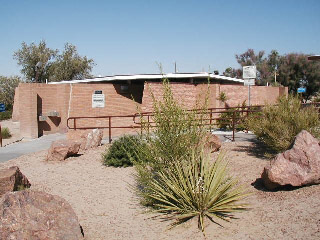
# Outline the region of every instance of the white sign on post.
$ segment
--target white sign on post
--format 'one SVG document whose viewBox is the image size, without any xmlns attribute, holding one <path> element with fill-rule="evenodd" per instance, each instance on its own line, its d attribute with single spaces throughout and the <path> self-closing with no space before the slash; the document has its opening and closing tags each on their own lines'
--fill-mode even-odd
<svg viewBox="0 0 320 240">
<path fill-rule="evenodd" d="M 243 66 L 243 73 L 244 85 L 247 86 L 248 86 L 248 105 L 251 106 L 251 99 L 250 86 L 255 85 L 256 71 L 256 66 Z"/>
<path fill-rule="evenodd" d="M 255 85 L 255 79 L 244 79 L 244 85 L 247 86 L 251 86 Z"/>
<path fill-rule="evenodd" d="M 243 79 L 255 79 L 256 77 L 256 66 L 243 66 Z"/>
<path fill-rule="evenodd" d="M 105 95 L 103 94 L 92 94 L 92 108 L 104 108 L 105 106 Z"/>
</svg>

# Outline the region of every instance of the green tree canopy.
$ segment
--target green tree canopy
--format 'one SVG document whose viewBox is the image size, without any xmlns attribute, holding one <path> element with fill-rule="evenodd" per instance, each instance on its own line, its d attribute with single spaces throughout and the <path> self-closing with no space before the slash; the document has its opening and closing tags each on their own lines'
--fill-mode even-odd
<svg viewBox="0 0 320 240">
<path fill-rule="evenodd" d="M 278 51 L 272 50 L 268 56 L 265 56 L 265 51 L 260 51 L 256 54 L 253 49 L 248 49 L 244 54 L 235 55 L 237 62 L 242 66 L 256 65 L 257 69 L 257 85 L 276 84 L 280 84 L 288 87 L 290 92 L 295 93 L 297 92 L 297 88 L 302 87 L 306 87 L 307 89 L 305 96 L 309 97 L 320 91 L 320 61 L 311 61 L 307 59 L 308 55 L 300 53 L 292 53 L 283 55 L 279 55 Z M 242 77 L 242 68 L 236 69 L 228 67 L 225 71 L 225 76 L 236 77 Z"/>
<path fill-rule="evenodd" d="M 13 56 L 18 61 L 18 65 L 22 66 L 21 72 L 25 77 L 27 82 L 34 82 L 56 81 L 80 79 L 91 77 L 90 73 L 94 64 L 93 59 L 89 59 L 85 56 L 83 57 L 78 54 L 76 46 L 66 43 L 63 51 L 60 55 L 58 50 L 54 50 L 47 47 L 46 42 L 43 40 L 37 46 L 34 42 L 29 45 L 24 42 L 23 41 L 21 49 L 15 52 Z"/>
<path fill-rule="evenodd" d="M 88 59 L 86 56 L 82 57 L 78 54 L 76 46 L 73 45 L 66 42 L 64 50 L 62 54 L 57 56 L 55 61 L 52 65 L 52 74 L 51 78 L 55 81 L 82 79 L 91 77 L 90 73 L 94 65 L 94 61 L 92 59 Z"/>
<path fill-rule="evenodd" d="M 8 108 L 11 108 L 13 105 L 15 92 L 15 88 L 19 85 L 20 82 L 22 82 L 21 78 L 18 76 L 14 76 L 10 77 L 0 76 L 0 103 L 4 103 Z"/>
<path fill-rule="evenodd" d="M 45 79 L 49 79 L 49 69 L 53 59 L 57 56 L 58 50 L 55 50 L 48 48 L 46 42 L 43 39 L 37 46 L 34 42 L 29 45 L 22 41 L 21 49 L 17 50 L 13 55 L 14 59 L 18 61 L 18 65 L 22 66 L 21 73 L 25 76 L 26 80 L 30 82 L 35 80 L 36 78 L 38 82 L 45 82 Z"/>
</svg>

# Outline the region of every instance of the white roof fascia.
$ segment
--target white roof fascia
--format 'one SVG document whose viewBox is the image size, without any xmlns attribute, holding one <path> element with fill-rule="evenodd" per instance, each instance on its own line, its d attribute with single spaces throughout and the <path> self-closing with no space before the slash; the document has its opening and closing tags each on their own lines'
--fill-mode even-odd
<svg viewBox="0 0 320 240">
<path fill-rule="evenodd" d="M 79 83 L 98 82 L 105 82 L 119 80 L 125 81 L 128 80 L 133 80 L 152 79 L 173 78 L 206 78 L 210 77 L 210 79 L 215 79 L 224 80 L 243 83 L 245 81 L 241 79 L 240 79 L 223 76 L 220 75 L 210 74 L 206 72 L 203 72 L 199 73 L 179 73 L 157 74 L 150 74 L 128 75 L 119 75 L 103 77 L 95 78 L 91 79 L 75 80 L 66 81 L 54 82 L 50 82 L 47 84 L 60 84 L 69 83 L 67 84 L 74 83 Z"/>
</svg>

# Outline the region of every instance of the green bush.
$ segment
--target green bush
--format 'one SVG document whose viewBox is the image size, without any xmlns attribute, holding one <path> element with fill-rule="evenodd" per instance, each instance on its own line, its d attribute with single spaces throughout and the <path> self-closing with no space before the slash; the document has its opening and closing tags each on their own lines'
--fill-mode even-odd
<svg viewBox="0 0 320 240">
<path fill-rule="evenodd" d="M 10 130 L 6 127 L 2 128 L 1 129 L 1 134 L 3 139 L 8 139 L 12 137 Z"/>
<path fill-rule="evenodd" d="M 127 135 L 125 135 L 114 141 L 112 144 L 106 151 L 102 156 L 104 165 L 109 166 L 119 167 L 123 167 L 132 166 L 134 161 L 138 161 L 138 159 L 136 153 L 136 148 L 144 147 L 142 146 L 146 144 L 140 139 L 140 137 L 139 136 Z"/>
<path fill-rule="evenodd" d="M 320 123 L 318 110 L 311 106 L 302 108 L 300 100 L 296 97 L 291 96 L 287 97 L 283 97 L 278 99 L 277 105 L 269 105 L 263 108 L 262 112 L 260 117 L 253 116 L 249 118 L 247 122 L 249 129 L 253 131 L 259 139 L 276 152 L 281 152 L 287 150 L 293 142 L 296 135 L 303 130 L 307 130 L 314 136 L 318 138 L 320 137 Z"/>
<path fill-rule="evenodd" d="M 12 115 L 12 110 L 7 110 L 9 111 L 1 112 L 0 113 L 0 121 L 4 120 L 11 119 Z"/>
<path fill-rule="evenodd" d="M 170 85 L 165 79 L 163 85 L 163 100 L 158 100 L 153 97 L 154 116 L 152 116 L 152 122 L 156 127 L 151 129 L 151 133 L 147 130 L 148 124 L 144 123 L 145 130 L 143 136 L 146 141 L 146 145 L 142 148 L 136 148 L 138 159 L 143 159 L 135 163 L 136 172 L 134 189 L 142 205 L 150 207 L 151 210 L 160 213 L 164 213 L 168 219 L 175 219 L 174 225 L 184 222 L 194 217 L 198 217 L 200 230 L 204 230 L 203 219 L 207 216 L 211 221 L 214 216 L 224 219 L 228 217 L 230 212 L 243 208 L 235 203 L 240 199 L 243 193 L 242 189 L 235 186 L 236 182 L 226 177 L 225 164 L 218 160 L 213 165 L 209 164 L 210 156 L 203 153 L 205 141 L 201 141 L 206 136 L 207 128 L 205 124 L 207 120 L 206 111 L 196 113 L 195 111 L 187 111 L 174 100 Z M 199 109 L 205 109 L 206 105 L 206 100 L 201 107 L 196 107 Z M 203 186 L 205 190 L 198 190 Z M 234 186 L 235 190 L 230 189 Z"/>
</svg>

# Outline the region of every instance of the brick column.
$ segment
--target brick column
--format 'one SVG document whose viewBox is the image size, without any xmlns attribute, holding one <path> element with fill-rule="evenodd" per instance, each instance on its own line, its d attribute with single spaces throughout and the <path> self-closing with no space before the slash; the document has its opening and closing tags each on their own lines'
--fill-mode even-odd
<svg viewBox="0 0 320 240">
<path fill-rule="evenodd" d="M 36 87 L 37 86 L 32 83 L 24 83 L 19 85 L 19 107 L 20 129 L 20 133 L 22 137 L 27 138 L 37 138 L 38 136 L 38 127 L 37 104 L 37 98 Z"/>
</svg>

